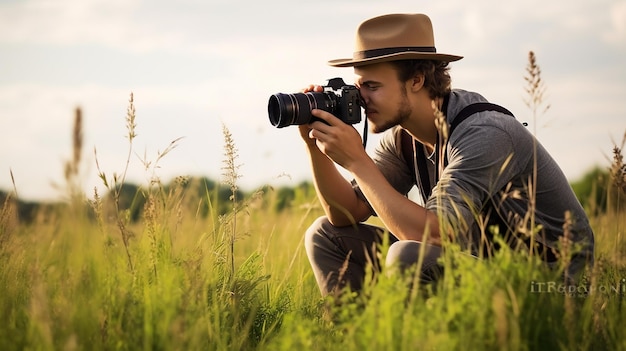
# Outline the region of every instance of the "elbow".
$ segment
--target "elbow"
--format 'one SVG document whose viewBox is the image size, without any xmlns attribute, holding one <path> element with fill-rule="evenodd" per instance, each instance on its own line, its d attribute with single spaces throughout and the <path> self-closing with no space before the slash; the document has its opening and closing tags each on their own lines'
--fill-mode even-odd
<svg viewBox="0 0 626 351">
<path fill-rule="evenodd" d="M 342 213 L 332 213 L 332 210 L 331 212 L 327 212 L 327 217 L 329 221 L 333 226 L 338 227 L 343 227 L 356 225 L 359 221 L 355 220 L 353 216 L 348 213 L 347 215 Z"/>
<path fill-rule="evenodd" d="M 412 240 L 431 244 L 441 246 L 441 239 L 440 228 L 437 215 L 431 211 L 426 211 L 425 216 L 417 222 L 413 221 L 405 224 L 404 228 L 406 229 L 403 234 L 398 237 L 404 240 Z"/>
<path fill-rule="evenodd" d="M 439 223 L 438 216 L 433 211 L 428 211 L 425 226 L 425 230 L 427 233 L 427 242 L 437 245 L 441 246 L 442 242 L 441 241 L 441 236 Z"/>
<path fill-rule="evenodd" d="M 329 207 L 325 209 L 325 212 L 329 221 L 333 226 L 338 227 L 354 226 L 355 225 L 366 220 L 370 217 L 368 215 L 362 216 L 357 214 L 359 211 L 350 211 L 344 208 L 337 208 Z"/>
<path fill-rule="evenodd" d="M 432 245 L 441 246 L 442 244 L 441 238 L 438 231 L 430 226 L 428 226 L 422 229 L 424 230 L 412 231 L 408 231 L 403 234 L 405 235 L 396 235 L 402 240 L 409 240 L 427 243 Z"/>
</svg>

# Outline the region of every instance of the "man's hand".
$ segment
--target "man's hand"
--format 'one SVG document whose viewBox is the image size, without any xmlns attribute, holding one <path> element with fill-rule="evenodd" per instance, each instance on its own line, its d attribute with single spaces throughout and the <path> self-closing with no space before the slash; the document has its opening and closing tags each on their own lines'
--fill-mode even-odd
<svg viewBox="0 0 626 351">
<path fill-rule="evenodd" d="M 319 109 L 313 109 L 312 115 L 326 122 L 316 121 L 310 124 L 309 138 L 313 139 L 320 151 L 342 167 L 350 171 L 351 167 L 354 163 L 369 157 L 366 153 L 362 145 L 361 136 L 353 126 L 345 123 L 330 113 Z"/>
<path fill-rule="evenodd" d="M 345 123 L 330 113 L 319 109 L 314 109 L 311 113 L 315 117 L 327 122 L 316 121 L 312 123 L 298 126 L 301 136 L 310 148 L 314 147 L 320 151 L 336 163 L 344 168 L 349 170 L 350 165 L 362 157 L 368 157 L 362 145 L 361 137 L 354 127 Z M 323 92 L 323 87 L 318 85 L 310 85 L 302 90 L 301 93 L 314 92 Z"/>
<path fill-rule="evenodd" d="M 305 125 L 300 125 L 298 126 L 300 131 L 301 136 L 306 143 L 311 147 L 315 147 L 315 140 L 310 138 L 309 133 L 312 127 L 308 124 L 303 124 Z M 310 85 L 302 90 L 301 91 L 302 93 L 313 92 L 323 92 L 323 87 L 318 85 Z"/>
</svg>

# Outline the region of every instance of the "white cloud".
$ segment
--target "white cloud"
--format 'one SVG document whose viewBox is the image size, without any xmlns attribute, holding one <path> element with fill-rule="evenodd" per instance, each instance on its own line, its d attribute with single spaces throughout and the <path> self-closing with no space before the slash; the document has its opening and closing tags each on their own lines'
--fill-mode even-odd
<svg viewBox="0 0 626 351">
<path fill-rule="evenodd" d="M 622 1 L 612 5 L 610 8 L 610 28 L 604 34 L 604 38 L 610 43 L 619 47 L 624 48 L 626 45 L 626 1 Z"/>
<path fill-rule="evenodd" d="M 14 2 L 2 4 L 1 39 L 6 42 L 20 43 L 32 41 L 59 44 L 70 44 L 83 40 L 101 40 L 120 39 L 122 30 L 127 22 L 128 13 L 134 8 L 131 1 L 127 2 L 121 1 L 80 1 L 64 0 L 60 1 L 40 0 L 30 0 L 22 2 Z"/>
</svg>

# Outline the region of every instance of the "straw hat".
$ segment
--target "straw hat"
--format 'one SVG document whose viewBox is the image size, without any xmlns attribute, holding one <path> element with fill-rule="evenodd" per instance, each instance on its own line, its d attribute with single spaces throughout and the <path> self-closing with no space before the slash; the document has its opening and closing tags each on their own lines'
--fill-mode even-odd
<svg viewBox="0 0 626 351">
<path fill-rule="evenodd" d="M 390 14 L 377 17 L 364 21 L 357 30 L 355 48 L 352 58 L 331 60 L 327 64 L 338 67 L 358 66 L 389 61 L 409 59 L 418 59 L 437 60 L 450 62 L 460 60 L 462 56 L 437 53 L 434 42 L 433 28 L 429 17 L 423 14 Z"/>
</svg>

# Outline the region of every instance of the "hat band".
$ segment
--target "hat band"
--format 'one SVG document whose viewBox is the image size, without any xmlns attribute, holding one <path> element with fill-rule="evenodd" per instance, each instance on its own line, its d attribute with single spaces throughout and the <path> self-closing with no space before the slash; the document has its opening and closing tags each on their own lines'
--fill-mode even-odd
<svg viewBox="0 0 626 351">
<path fill-rule="evenodd" d="M 417 52 L 432 53 L 436 53 L 436 48 L 433 46 L 418 46 L 416 47 L 400 47 L 386 48 L 366 50 L 362 51 L 354 52 L 353 59 L 366 59 L 373 58 L 381 56 L 394 54 L 406 52 Z"/>
</svg>

